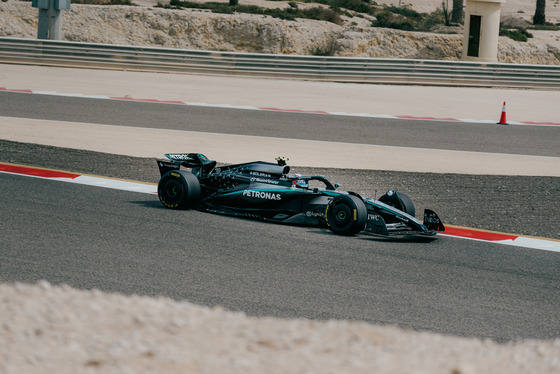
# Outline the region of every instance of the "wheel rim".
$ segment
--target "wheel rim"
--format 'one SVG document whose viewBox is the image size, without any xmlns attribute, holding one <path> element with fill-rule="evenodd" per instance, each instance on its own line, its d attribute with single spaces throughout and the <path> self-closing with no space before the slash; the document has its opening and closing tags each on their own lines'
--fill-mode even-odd
<svg viewBox="0 0 560 374">
<path fill-rule="evenodd" d="M 345 204 L 337 204 L 334 210 L 334 217 L 337 225 L 342 227 L 347 225 L 351 219 L 351 212 L 349 207 Z"/>
<path fill-rule="evenodd" d="M 366 224 L 367 216 L 367 209 L 364 203 L 359 197 L 342 195 L 331 200 L 327 206 L 325 213 L 327 224 L 332 232 L 339 235 L 353 236 L 363 230 Z"/>
<path fill-rule="evenodd" d="M 178 181 L 174 180 L 170 180 L 165 183 L 164 187 L 165 199 L 168 203 L 174 203 L 178 201 L 180 199 L 182 191 L 182 187 L 180 183 Z"/>
</svg>

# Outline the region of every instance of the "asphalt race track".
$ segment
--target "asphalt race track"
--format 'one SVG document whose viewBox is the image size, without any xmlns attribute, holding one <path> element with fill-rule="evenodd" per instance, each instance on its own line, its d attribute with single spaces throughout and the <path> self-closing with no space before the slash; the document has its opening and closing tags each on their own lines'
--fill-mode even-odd
<svg viewBox="0 0 560 374">
<path fill-rule="evenodd" d="M 463 123 L 415 120 L 381 119 L 314 114 L 246 110 L 141 102 L 137 102 L 16 93 L 0 92 L 0 116 L 66 121 L 134 127 L 154 128 L 215 133 L 330 141 L 353 143 L 466 151 L 560 157 L 557 126 L 497 126 L 484 123 Z"/>
<path fill-rule="evenodd" d="M 2 227 L 0 258 L 0 282 L 34 282 L 42 279 L 79 288 L 155 296 L 165 296 L 209 306 L 218 305 L 254 316 L 273 316 L 285 318 L 350 319 L 469 337 L 490 338 L 500 342 L 526 338 L 551 339 L 560 337 L 560 253 L 548 252 L 445 237 L 433 241 L 387 240 L 365 236 L 337 237 L 327 230 L 267 224 L 191 211 L 171 211 L 162 207 L 156 196 L 44 180 L 0 173 L 0 216 Z M 0 92 L 0 116 L 73 121 L 125 126 L 154 127 L 206 132 L 241 134 L 426 148 L 437 145 L 445 149 L 559 157 L 557 128 L 522 126 L 502 127 L 471 123 L 389 120 L 146 103 Z M 523 224 L 528 214 L 541 215 L 540 204 L 539 209 L 530 213 L 526 207 L 516 219 Z M 516 187 L 505 183 L 490 188 L 503 187 L 511 197 Z M 496 206 L 490 206 L 494 214 L 503 215 Z"/>
<path fill-rule="evenodd" d="M 255 316 L 275 316 L 284 318 L 349 319 L 462 336 L 490 338 L 500 342 L 523 338 L 551 339 L 560 336 L 559 253 L 540 251 L 444 237 L 431 241 L 398 241 L 377 239 L 368 236 L 340 237 L 321 229 L 275 225 L 190 211 L 174 211 L 163 208 L 155 196 L 65 183 L 0 173 L 0 212 L 3 225 L 0 277 L 1 282 L 34 282 L 45 279 L 55 284 L 67 284 L 79 288 L 155 296 L 165 296 L 209 306 L 219 305 Z"/>
</svg>

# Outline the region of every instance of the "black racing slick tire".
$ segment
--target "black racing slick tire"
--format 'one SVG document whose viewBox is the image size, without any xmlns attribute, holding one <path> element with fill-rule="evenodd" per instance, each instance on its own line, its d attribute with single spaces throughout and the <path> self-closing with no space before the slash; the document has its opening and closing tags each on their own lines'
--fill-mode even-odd
<svg viewBox="0 0 560 374">
<path fill-rule="evenodd" d="M 394 190 L 389 190 L 386 194 L 379 198 L 379 201 L 396 208 L 414 217 L 415 215 L 415 207 L 411 199 L 406 195 L 402 193 L 398 192 Z"/>
<path fill-rule="evenodd" d="M 334 234 L 349 236 L 355 235 L 364 229 L 367 221 L 367 209 L 361 198 L 353 195 L 339 195 L 331 200 L 327 205 L 325 213 L 325 218 L 330 229 Z"/>
<path fill-rule="evenodd" d="M 182 170 L 173 170 L 164 174 L 161 178 L 158 184 L 158 196 L 162 204 L 168 208 L 173 209 L 188 209 L 196 207 L 200 198 L 200 184 L 198 178 L 190 172 Z"/>
<path fill-rule="evenodd" d="M 415 207 L 412 201 L 407 195 L 401 193 L 397 193 L 401 201 L 403 207 L 403 211 L 411 216 L 415 217 Z"/>
</svg>

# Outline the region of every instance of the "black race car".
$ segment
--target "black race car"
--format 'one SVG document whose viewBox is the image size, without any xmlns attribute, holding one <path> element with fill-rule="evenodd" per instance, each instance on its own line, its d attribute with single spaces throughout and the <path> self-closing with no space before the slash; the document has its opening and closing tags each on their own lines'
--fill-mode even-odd
<svg viewBox="0 0 560 374">
<path fill-rule="evenodd" d="M 322 176 L 306 176 L 291 174 L 285 158 L 277 158 L 275 163 L 259 161 L 217 167 L 217 163 L 198 153 L 183 153 L 181 154 L 166 154 L 167 160 L 157 160 L 161 176 L 158 186 L 158 196 L 163 205 L 172 209 L 197 209 L 202 211 L 287 224 L 314 226 L 328 226 L 332 232 L 342 235 L 353 235 L 363 231 L 383 235 L 434 235 L 445 230 L 443 225 L 437 214 L 430 210 L 425 210 L 423 223 L 415 218 L 415 208 L 409 197 L 394 190 L 389 191 L 378 200 L 362 196 L 356 193 L 337 190 L 338 185 L 334 185 Z M 180 168 L 190 168 L 190 172 Z"/>
</svg>

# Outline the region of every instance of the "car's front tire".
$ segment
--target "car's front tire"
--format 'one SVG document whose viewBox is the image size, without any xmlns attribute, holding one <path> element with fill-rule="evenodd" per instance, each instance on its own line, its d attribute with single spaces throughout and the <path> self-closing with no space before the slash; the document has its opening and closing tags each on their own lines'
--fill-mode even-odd
<svg viewBox="0 0 560 374">
<path fill-rule="evenodd" d="M 406 195 L 395 190 L 389 190 L 386 194 L 379 198 L 379 201 L 396 208 L 414 217 L 415 215 L 415 207 L 410 197 Z"/>
<path fill-rule="evenodd" d="M 363 201 L 359 197 L 352 195 L 339 195 L 331 200 L 327 205 L 325 213 L 326 220 L 329 227 L 332 232 L 339 235 L 351 236 L 356 234 L 363 230 L 365 227 L 367 219 L 367 209 Z"/>
<path fill-rule="evenodd" d="M 200 184 L 198 178 L 190 172 L 182 170 L 173 170 L 164 174 L 161 178 L 158 184 L 158 196 L 163 205 L 172 209 L 188 209 L 196 207 L 200 198 Z"/>
<path fill-rule="evenodd" d="M 402 210 L 406 213 L 414 217 L 415 217 L 415 207 L 410 197 L 404 194 L 400 193 L 398 193 L 398 195 L 401 201 L 403 209 Z"/>
</svg>

